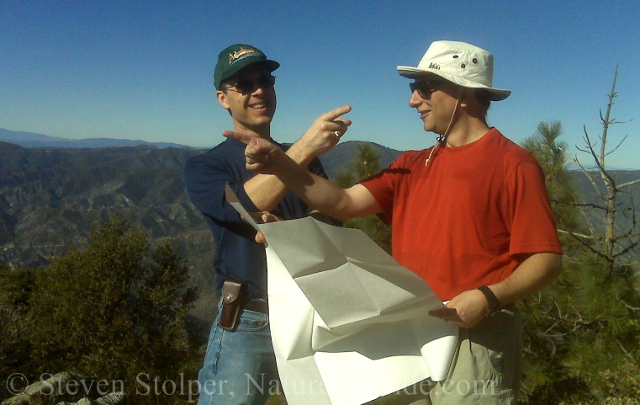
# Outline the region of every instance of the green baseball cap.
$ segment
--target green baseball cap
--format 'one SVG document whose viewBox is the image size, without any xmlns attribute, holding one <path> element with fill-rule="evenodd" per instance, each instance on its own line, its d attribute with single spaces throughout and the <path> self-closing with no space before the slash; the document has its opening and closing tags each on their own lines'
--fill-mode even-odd
<svg viewBox="0 0 640 405">
<path fill-rule="evenodd" d="M 216 89 L 219 90 L 221 82 L 232 76 L 241 69 L 253 63 L 263 63 L 267 69 L 271 72 L 275 71 L 280 65 L 277 61 L 268 60 L 265 54 L 258 49 L 252 46 L 244 44 L 235 44 L 224 49 L 219 55 L 217 64 L 215 68 L 214 77 L 214 84 Z"/>
</svg>

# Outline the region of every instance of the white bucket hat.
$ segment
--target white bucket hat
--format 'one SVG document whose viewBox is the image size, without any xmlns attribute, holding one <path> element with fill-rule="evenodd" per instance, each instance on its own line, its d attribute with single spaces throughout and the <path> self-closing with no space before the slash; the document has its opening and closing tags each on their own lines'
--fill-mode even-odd
<svg viewBox="0 0 640 405">
<path fill-rule="evenodd" d="M 427 75 L 436 75 L 462 87 L 484 89 L 490 93 L 492 100 L 497 101 L 505 99 L 512 93 L 508 90 L 497 89 L 492 87 L 493 71 L 493 55 L 478 47 L 463 42 L 449 41 L 434 41 L 427 50 L 417 67 L 401 66 L 396 67 L 399 73 L 403 77 L 415 78 Z"/>
</svg>

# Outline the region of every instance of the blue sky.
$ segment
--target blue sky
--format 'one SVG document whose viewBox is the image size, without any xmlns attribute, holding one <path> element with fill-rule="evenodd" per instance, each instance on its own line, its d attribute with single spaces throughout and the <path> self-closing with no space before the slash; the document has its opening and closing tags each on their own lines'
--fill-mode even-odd
<svg viewBox="0 0 640 405">
<path fill-rule="evenodd" d="M 372 141 L 398 150 L 421 149 L 433 145 L 435 135 L 424 132 L 418 114 L 408 106 L 408 80 L 397 75 L 396 65 L 416 65 L 432 41 L 443 39 L 471 42 L 495 54 L 494 86 L 513 90 L 510 99 L 492 104 L 488 121 L 517 143 L 532 134 L 540 121 L 560 120 L 564 127 L 564 140 L 576 151 L 574 145 L 583 146 L 583 126 L 595 137 L 602 132 L 598 111 L 605 108 L 616 64 L 621 64 L 613 116 L 628 123 L 614 126 L 610 133 L 612 148 L 627 134 L 626 143 L 607 159 L 611 167 L 640 169 L 640 32 L 640 0 L 582 1 L 373 1 L 281 1 L 62 1 L 0 0 L 0 128 L 71 138 L 107 137 L 179 143 L 198 147 L 219 144 L 222 131 L 232 127 L 229 115 L 215 101 L 212 75 L 218 52 L 232 43 L 250 43 L 281 63 L 277 73 L 278 109 L 271 133 L 278 141 L 294 142 L 319 114 L 348 103 L 354 108 L 348 116 L 354 122 L 344 139 Z M 587 155 L 578 155 L 590 165 Z"/>
</svg>

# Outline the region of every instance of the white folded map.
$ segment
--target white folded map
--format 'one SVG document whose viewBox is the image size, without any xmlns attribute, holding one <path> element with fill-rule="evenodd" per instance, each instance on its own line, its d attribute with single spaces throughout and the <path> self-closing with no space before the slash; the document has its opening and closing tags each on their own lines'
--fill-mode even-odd
<svg viewBox="0 0 640 405">
<path fill-rule="evenodd" d="M 255 223 L 227 185 L 227 199 L 242 216 L 267 238 L 269 322 L 282 387 L 289 405 L 358 405 L 397 391 L 430 377 L 435 381 L 445 381 L 455 350 L 459 328 L 427 314 L 432 310 L 444 307 L 442 303 L 423 279 L 398 263 L 360 230 L 331 226 L 311 217 L 261 224 Z"/>
</svg>

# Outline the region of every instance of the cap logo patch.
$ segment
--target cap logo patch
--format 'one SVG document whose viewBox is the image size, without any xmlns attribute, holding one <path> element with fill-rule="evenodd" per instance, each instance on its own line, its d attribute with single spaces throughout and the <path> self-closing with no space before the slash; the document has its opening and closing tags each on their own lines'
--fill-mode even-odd
<svg viewBox="0 0 640 405">
<path fill-rule="evenodd" d="M 260 53 L 255 50 L 255 49 L 248 47 L 241 47 L 240 49 L 236 51 L 229 54 L 229 63 L 230 65 L 246 57 L 251 56 L 260 56 Z"/>
<path fill-rule="evenodd" d="M 430 63 L 429 67 L 427 68 L 431 69 L 440 70 L 440 66 L 436 63 L 432 63 L 434 62 Z"/>
</svg>

